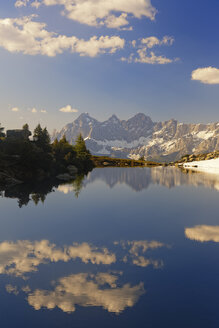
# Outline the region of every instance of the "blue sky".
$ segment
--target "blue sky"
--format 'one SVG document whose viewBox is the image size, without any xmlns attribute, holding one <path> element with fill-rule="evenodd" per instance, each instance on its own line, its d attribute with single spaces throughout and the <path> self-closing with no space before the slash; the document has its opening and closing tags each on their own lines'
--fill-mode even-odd
<svg viewBox="0 0 219 328">
<path fill-rule="evenodd" d="M 1 123 L 8 128 L 18 128 L 28 121 L 32 129 L 39 122 L 50 130 L 54 128 L 60 129 L 63 125 L 72 121 L 82 112 L 88 112 L 99 120 L 103 120 L 114 114 L 124 120 L 141 111 L 156 121 L 167 120 L 173 118 L 185 122 L 206 122 L 218 121 L 219 69 L 219 22 L 218 18 L 219 8 L 219 0 L 192 0 L 177 1 L 173 0 L 48 0 L 13 0 L 0 3 L 0 85 L 1 95 L 0 99 Z"/>
</svg>

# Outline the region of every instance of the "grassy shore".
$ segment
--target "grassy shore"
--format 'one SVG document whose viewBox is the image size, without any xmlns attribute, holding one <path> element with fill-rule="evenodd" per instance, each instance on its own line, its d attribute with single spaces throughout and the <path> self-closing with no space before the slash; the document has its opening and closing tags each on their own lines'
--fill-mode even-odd
<svg viewBox="0 0 219 328">
<path fill-rule="evenodd" d="M 163 164 L 157 163 L 158 162 L 146 161 L 129 159 L 125 159 L 115 158 L 104 156 L 92 156 L 92 160 L 96 168 L 111 167 L 146 167 L 159 166 L 163 166 Z"/>
</svg>

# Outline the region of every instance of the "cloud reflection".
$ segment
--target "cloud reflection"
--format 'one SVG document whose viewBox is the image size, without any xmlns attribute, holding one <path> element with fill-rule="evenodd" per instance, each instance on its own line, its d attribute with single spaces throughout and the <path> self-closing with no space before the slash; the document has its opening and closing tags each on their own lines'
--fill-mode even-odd
<svg viewBox="0 0 219 328">
<path fill-rule="evenodd" d="M 76 243 L 71 246 L 61 248 L 57 248 L 55 244 L 52 244 L 47 240 L 33 242 L 27 241 L 19 241 L 15 243 L 6 241 L 0 244 L 0 274 L 7 274 L 17 276 L 22 276 L 26 273 L 37 271 L 38 266 L 43 263 L 63 261 L 66 262 L 72 259 L 81 259 L 82 262 L 86 263 L 90 262 L 93 264 L 103 264 L 108 265 L 113 263 L 117 260 L 115 254 L 111 253 L 105 248 L 99 249 L 87 243 L 78 244 Z"/>
<path fill-rule="evenodd" d="M 142 281 L 135 285 L 128 283 L 122 284 L 119 281 L 123 272 L 108 271 L 108 272 L 89 273 L 87 272 L 68 275 L 51 282 L 52 288 L 32 288 L 28 285 L 19 288 L 10 284 L 6 285 L 6 291 L 11 294 L 17 295 L 21 292 L 26 294 L 28 303 L 37 311 L 43 308 L 50 309 L 58 308 L 67 313 L 71 313 L 76 311 L 76 306 L 89 307 L 100 307 L 111 313 L 119 314 L 127 308 L 134 306 L 145 292 Z M 79 259 L 84 263 L 101 264 L 110 265 L 118 261 L 128 262 L 143 268 L 151 265 L 155 268 L 160 268 L 164 263 L 159 260 L 154 260 L 145 256 L 148 251 L 167 246 L 161 242 L 142 240 L 116 242 L 113 244 L 122 249 L 122 253 L 117 254 L 110 252 L 106 247 L 98 248 L 87 243 L 75 243 L 71 245 L 60 248 L 46 240 L 32 242 L 28 241 L 8 242 L 4 242 L 0 244 L 0 273 L 12 275 L 26 279 L 25 273 L 37 271 L 40 264 L 47 264 L 60 261 L 66 262 L 73 259 Z"/>
<path fill-rule="evenodd" d="M 118 275 L 107 273 L 99 273 L 96 275 L 85 273 L 78 274 L 72 275 L 60 279 L 55 287 L 53 291 L 38 289 L 28 295 L 27 299 L 29 304 L 36 310 L 40 310 L 41 308 L 54 309 L 56 306 L 64 312 L 70 313 L 76 311 L 76 305 L 87 307 L 94 306 L 103 308 L 109 312 L 117 313 L 118 314 L 125 310 L 128 307 L 133 307 L 138 300 L 140 296 L 144 294 L 144 287 L 143 283 L 139 283 L 138 285 L 132 286 L 128 283 L 120 287 L 118 285 Z"/>
<path fill-rule="evenodd" d="M 186 237 L 192 240 L 200 241 L 201 242 L 205 242 L 210 241 L 219 242 L 219 226 L 218 226 L 199 225 L 196 226 L 191 228 L 187 228 L 185 229 L 185 233 Z"/>
<path fill-rule="evenodd" d="M 130 256 L 133 265 L 144 267 L 151 265 L 155 268 L 159 268 L 163 266 L 163 262 L 160 260 L 155 260 L 148 258 L 144 256 L 143 255 L 150 250 L 152 250 L 163 247 L 167 247 L 168 246 L 164 244 L 157 241 L 151 241 L 144 240 L 140 241 L 127 241 L 115 242 L 114 244 L 116 245 L 121 244 L 122 248 L 126 250 L 127 249 L 128 249 L 128 253 L 123 259 L 124 262 L 127 262 Z"/>
</svg>

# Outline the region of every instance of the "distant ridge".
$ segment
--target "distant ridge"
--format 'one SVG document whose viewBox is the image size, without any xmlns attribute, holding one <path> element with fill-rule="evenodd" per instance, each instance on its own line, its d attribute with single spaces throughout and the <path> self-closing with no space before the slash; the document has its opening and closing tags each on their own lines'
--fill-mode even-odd
<svg viewBox="0 0 219 328">
<path fill-rule="evenodd" d="M 150 117 L 140 112 L 128 120 L 120 120 L 116 115 L 112 115 L 108 120 L 101 122 L 91 116 L 87 113 L 82 113 L 78 118 L 71 123 L 67 124 L 60 132 L 55 132 L 52 136 L 53 141 L 56 138 L 60 139 L 64 134 L 70 143 L 74 142 L 80 132 L 86 140 L 86 144 L 93 155 L 106 155 L 127 158 L 137 159 L 143 155 L 147 160 L 172 161 L 180 159 L 184 154 L 197 154 L 219 150 L 219 122 L 206 124 L 192 124 L 180 123 L 176 120 L 172 119 L 164 122 L 153 122 Z"/>
</svg>

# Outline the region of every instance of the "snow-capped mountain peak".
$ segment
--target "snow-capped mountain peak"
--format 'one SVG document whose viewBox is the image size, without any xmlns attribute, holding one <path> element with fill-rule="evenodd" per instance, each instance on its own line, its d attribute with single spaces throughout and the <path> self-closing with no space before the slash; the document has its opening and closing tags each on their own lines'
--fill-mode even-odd
<svg viewBox="0 0 219 328">
<path fill-rule="evenodd" d="M 167 161 L 179 159 L 183 155 L 190 153 L 212 152 L 219 149 L 219 123 L 203 124 L 192 124 L 180 123 L 174 119 L 163 122 L 153 122 L 150 117 L 140 112 L 128 120 L 121 120 L 114 114 L 107 121 L 100 122 L 92 117 L 87 113 L 82 113 L 74 122 L 67 125 L 59 132 L 53 134 L 52 139 L 58 138 L 59 139 L 65 134 L 68 141 L 73 143 L 80 132 L 86 140 L 87 146 L 93 154 L 123 157 L 138 158 L 142 156 L 149 160 L 162 160 Z"/>
</svg>

